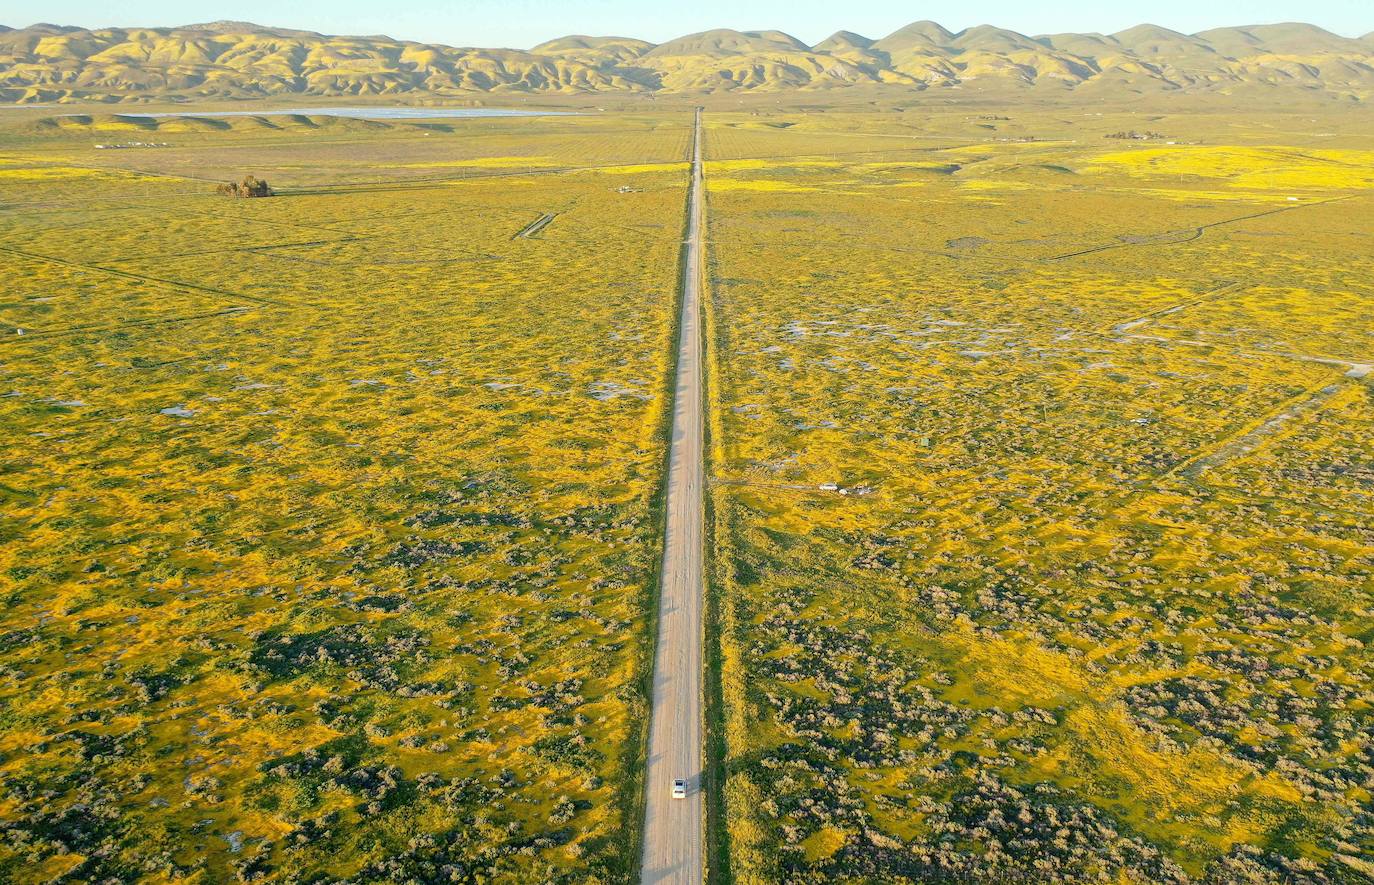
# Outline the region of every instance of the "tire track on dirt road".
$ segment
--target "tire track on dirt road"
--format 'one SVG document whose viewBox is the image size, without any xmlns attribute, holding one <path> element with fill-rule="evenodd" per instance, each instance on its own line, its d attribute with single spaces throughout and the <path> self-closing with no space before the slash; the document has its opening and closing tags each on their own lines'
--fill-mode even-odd
<svg viewBox="0 0 1374 885">
<path fill-rule="evenodd" d="M 645 771 L 645 805 L 641 882 L 699 885 L 703 880 L 704 807 L 703 798 L 703 711 L 704 569 L 702 337 L 700 327 L 703 195 L 701 111 L 696 112 L 686 235 L 682 255 L 682 301 L 667 484 L 665 528 L 649 739 Z M 680 778 L 686 782 L 685 796 L 673 798 L 673 781 Z"/>
</svg>

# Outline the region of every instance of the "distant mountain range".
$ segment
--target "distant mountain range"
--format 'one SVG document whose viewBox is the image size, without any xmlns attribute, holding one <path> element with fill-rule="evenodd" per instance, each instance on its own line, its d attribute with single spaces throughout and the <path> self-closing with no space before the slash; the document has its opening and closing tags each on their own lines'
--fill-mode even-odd
<svg viewBox="0 0 1374 885">
<path fill-rule="evenodd" d="M 383 36 L 346 37 L 266 27 L 243 22 L 219 22 L 172 28 L 87 29 L 41 24 L 17 30 L 0 26 L 0 101 L 24 103 L 252 98 L 287 95 L 348 96 L 472 97 L 484 93 L 703 93 L 763 90 L 822 90 L 871 86 L 908 90 L 1076 92 L 1108 99 L 1166 92 L 1304 92 L 1353 101 L 1374 97 L 1374 34 L 1349 39 L 1303 23 L 1215 29 L 1191 36 L 1148 24 L 1114 34 L 1058 34 L 1033 37 L 985 25 L 954 33 L 923 20 L 876 40 L 843 30 L 812 47 L 781 31 L 712 30 L 657 45 L 632 38 L 568 36 L 526 50 L 463 48 L 396 40 Z"/>
</svg>

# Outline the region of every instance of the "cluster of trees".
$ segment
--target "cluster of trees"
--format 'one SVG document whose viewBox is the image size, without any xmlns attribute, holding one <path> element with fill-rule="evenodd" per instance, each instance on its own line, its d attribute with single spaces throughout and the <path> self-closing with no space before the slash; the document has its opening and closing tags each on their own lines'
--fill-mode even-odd
<svg viewBox="0 0 1374 885">
<path fill-rule="evenodd" d="M 274 193 L 266 181 L 247 174 L 240 183 L 230 182 L 217 186 L 216 193 L 223 195 L 242 198 L 274 196 Z"/>
</svg>

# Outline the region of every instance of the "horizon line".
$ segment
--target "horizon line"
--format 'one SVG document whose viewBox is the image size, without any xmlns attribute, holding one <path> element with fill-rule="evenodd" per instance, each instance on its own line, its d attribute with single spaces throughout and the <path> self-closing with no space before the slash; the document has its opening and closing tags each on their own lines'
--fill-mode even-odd
<svg viewBox="0 0 1374 885">
<path fill-rule="evenodd" d="M 780 28 L 770 27 L 743 29 L 723 27 L 685 33 L 663 42 L 657 42 L 623 33 L 613 34 L 564 33 L 540 41 L 529 47 L 465 44 L 398 37 L 383 33 L 364 34 L 321 31 L 302 27 L 282 26 L 230 19 L 214 20 L 171 25 L 113 25 L 90 27 L 42 21 L 19 27 L 12 27 L 0 23 L 0 27 L 12 31 L 21 31 L 39 27 L 69 28 L 89 32 L 104 30 L 183 30 L 223 23 L 245 24 L 265 30 L 292 31 L 334 38 L 382 38 L 396 42 L 473 49 L 497 49 L 528 52 L 543 44 L 572 37 L 637 40 L 657 46 L 687 37 L 719 31 L 754 34 L 772 31 L 785 35 L 811 48 L 841 33 L 850 33 L 876 42 L 915 24 L 933 23 L 955 38 L 977 28 L 993 28 L 1034 40 L 1061 35 L 1098 36 L 1112 37 L 1140 27 L 1156 27 L 1187 37 L 1195 37 L 1212 31 L 1293 25 L 1315 28 L 1331 35 L 1357 42 L 1374 35 L 1374 30 L 1354 35 L 1339 32 L 1310 22 L 1291 20 L 1252 23 L 1240 25 L 1225 25 L 1194 32 L 1181 31 L 1154 22 L 1144 21 L 1115 32 L 1085 31 L 1065 31 L 1026 33 L 984 22 L 953 31 L 933 19 L 916 19 L 882 36 L 874 38 L 845 28 L 838 29 L 815 43 L 809 43 Z"/>
</svg>

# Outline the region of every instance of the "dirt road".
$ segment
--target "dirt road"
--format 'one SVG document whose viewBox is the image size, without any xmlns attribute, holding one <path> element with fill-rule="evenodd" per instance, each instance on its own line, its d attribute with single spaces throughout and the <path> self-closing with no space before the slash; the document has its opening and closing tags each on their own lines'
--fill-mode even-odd
<svg viewBox="0 0 1374 885">
<path fill-rule="evenodd" d="M 522 228 L 514 237 L 516 240 L 521 238 L 528 239 L 533 238 L 552 222 L 556 218 L 556 213 L 544 213 L 539 218 Z"/>
<path fill-rule="evenodd" d="M 702 695 L 703 639 L 703 479 L 702 340 L 699 320 L 702 279 L 702 213 L 701 122 L 699 109 L 696 115 L 687 230 L 684 251 L 680 338 L 667 483 L 665 542 L 662 567 L 658 631 L 647 764 L 642 879 L 643 883 L 700 883 L 703 878 L 703 699 Z M 672 798 L 672 782 L 679 777 L 687 781 L 686 798 Z"/>
</svg>

